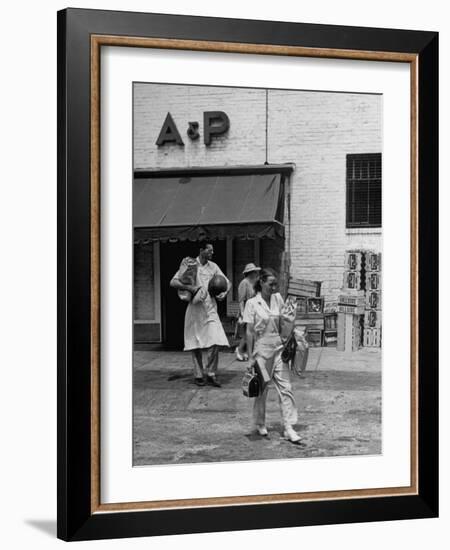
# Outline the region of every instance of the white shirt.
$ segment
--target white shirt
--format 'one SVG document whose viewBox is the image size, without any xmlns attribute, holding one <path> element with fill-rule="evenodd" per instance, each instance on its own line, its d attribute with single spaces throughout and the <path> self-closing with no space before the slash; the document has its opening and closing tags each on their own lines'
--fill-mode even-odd
<svg viewBox="0 0 450 550">
<path fill-rule="evenodd" d="M 279 334 L 279 321 L 281 314 L 281 310 L 284 304 L 281 294 L 275 293 L 271 295 L 270 303 L 270 307 L 259 292 L 255 297 L 248 300 L 245 307 L 243 319 L 243 323 L 249 323 L 253 324 L 257 339 L 264 335 L 268 335 Z"/>
</svg>

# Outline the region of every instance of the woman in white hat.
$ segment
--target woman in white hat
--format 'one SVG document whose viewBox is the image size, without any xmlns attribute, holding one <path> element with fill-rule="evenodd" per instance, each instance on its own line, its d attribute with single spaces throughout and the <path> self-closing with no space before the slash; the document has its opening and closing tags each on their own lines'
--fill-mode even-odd
<svg viewBox="0 0 450 550">
<path fill-rule="evenodd" d="M 254 287 L 254 286 L 258 280 L 261 268 L 256 266 L 254 263 L 248 263 L 243 270 L 244 278 L 240 283 L 238 289 L 239 313 L 238 324 L 240 328 L 241 336 L 240 342 L 235 351 L 237 359 L 240 361 L 248 361 L 248 355 L 246 352 L 246 331 L 245 324 L 243 321 L 243 316 L 245 307 L 247 300 L 254 297 L 256 293 Z"/>
</svg>

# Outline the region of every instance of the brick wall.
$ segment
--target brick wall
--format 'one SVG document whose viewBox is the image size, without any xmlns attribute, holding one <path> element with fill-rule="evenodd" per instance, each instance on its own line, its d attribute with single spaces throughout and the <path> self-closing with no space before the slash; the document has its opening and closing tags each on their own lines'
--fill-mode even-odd
<svg viewBox="0 0 450 550">
<path fill-rule="evenodd" d="M 268 159 L 270 163 L 295 162 L 296 168 L 291 179 L 291 218 L 290 231 L 291 275 L 323 281 L 323 294 L 331 300 L 338 294 L 342 279 L 343 252 L 347 249 L 361 247 L 381 249 L 381 230 L 347 231 L 345 227 L 346 203 L 346 155 L 350 153 L 363 153 L 380 152 L 382 148 L 381 116 L 382 102 L 381 96 L 322 92 L 306 92 L 271 90 L 268 96 Z"/>
<path fill-rule="evenodd" d="M 136 168 L 148 169 L 180 167 L 261 164 L 265 161 L 266 90 L 248 89 L 235 89 L 216 87 L 178 86 L 134 84 L 134 160 Z M 230 119 L 230 128 L 227 134 L 213 138 L 210 146 L 205 146 L 203 139 L 203 111 L 225 111 Z M 184 147 L 176 144 L 167 144 L 158 148 L 156 141 L 168 111 L 170 112 L 184 143 Z M 186 133 L 190 121 L 199 121 L 200 138 L 194 141 L 190 141 Z"/>
<path fill-rule="evenodd" d="M 281 277 L 281 270 L 283 247 L 284 244 L 282 239 L 270 239 L 266 238 L 261 240 L 260 248 L 261 266 L 265 267 L 269 267 L 275 270 L 275 271 Z"/>
<path fill-rule="evenodd" d="M 345 230 L 346 183 L 346 154 L 382 152 L 382 96 L 360 94 L 272 90 L 232 89 L 216 87 L 177 86 L 134 84 L 134 115 L 135 168 L 146 169 L 178 167 L 263 164 L 267 158 L 269 163 L 295 163 L 296 167 L 291 178 L 291 221 L 286 220 L 286 247 L 290 248 L 291 275 L 323 281 L 323 293 L 329 299 L 334 299 L 339 292 L 342 281 L 344 250 L 352 248 L 370 248 L 381 251 L 381 230 Z M 203 111 L 224 110 L 230 118 L 230 129 L 227 135 L 217 138 L 207 148 L 203 141 Z M 168 144 L 158 148 L 155 143 L 167 113 L 171 113 L 184 142 L 184 146 Z M 201 138 L 193 142 L 185 135 L 189 121 L 199 121 Z M 275 261 L 262 248 L 261 264 Z"/>
</svg>

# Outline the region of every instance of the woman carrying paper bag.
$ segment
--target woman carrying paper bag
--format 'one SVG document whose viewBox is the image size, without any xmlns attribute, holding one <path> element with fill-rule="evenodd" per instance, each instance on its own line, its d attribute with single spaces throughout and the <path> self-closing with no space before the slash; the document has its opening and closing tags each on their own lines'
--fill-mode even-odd
<svg viewBox="0 0 450 550">
<path fill-rule="evenodd" d="M 259 372 L 264 383 L 260 395 L 254 399 L 253 417 L 257 433 L 263 436 L 268 436 L 265 420 L 267 396 L 270 382 L 272 382 L 278 394 L 284 429 L 284 437 L 289 441 L 295 444 L 301 444 L 301 439 L 293 427 L 297 421 L 297 410 L 290 381 L 289 365 L 282 361 L 281 354 L 283 347 L 283 343 L 280 333 L 281 328 L 284 332 L 292 331 L 295 315 L 295 308 L 290 302 L 285 306 L 283 299 L 280 294 L 276 292 L 278 282 L 275 272 L 271 269 L 263 269 L 260 273 L 260 277 L 254 288 L 258 294 L 246 302 L 243 321 L 247 324 L 247 344 L 250 357 L 257 363 L 256 367 Z"/>
</svg>

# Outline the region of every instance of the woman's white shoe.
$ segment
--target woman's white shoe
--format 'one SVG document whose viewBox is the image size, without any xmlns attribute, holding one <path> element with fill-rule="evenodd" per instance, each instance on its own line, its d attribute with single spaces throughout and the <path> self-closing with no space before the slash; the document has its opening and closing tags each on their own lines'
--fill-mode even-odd
<svg viewBox="0 0 450 550">
<path fill-rule="evenodd" d="M 293 426 L 287 426 L 284 431 L 284 438 L 291 442 L 295 444 L 301 444 L 301 438 L 297 433 L 292 427 Z"/>
<path fill-rule="evenodd" d="M 266 427 L 264 426 L 258 426 L 256 429 L 257 433 L 261 436 L 266 437 L 264 436 L 268 436 L 268 431 Z"/>
</svg>

